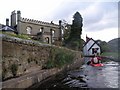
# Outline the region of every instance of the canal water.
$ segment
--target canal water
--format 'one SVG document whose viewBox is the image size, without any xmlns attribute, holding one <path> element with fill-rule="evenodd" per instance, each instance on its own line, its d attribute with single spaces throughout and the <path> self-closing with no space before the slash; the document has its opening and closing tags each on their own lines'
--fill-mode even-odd
<svg viewBox="0 0 120 90">
<path fill-rule="evenodd" d="M 104 62 L 103 64 L 105 65 L 102 67 L 95 67 L 85 64 L 83 66 L 76 70 L 67 72 L 66 74 L 61 77 L 62 76 L 59 76 L 51 80 L 49 80 L 43 83 L 38 85 L 37 88 L 43 88 L 49 90 L 49 88 L 57 88 L 55 87 L 60 88 L 119 88 L 120 86 L 120 77 L 119 79 L 120 73 L 120 67 L 118 63 L 119 62 L 110 61 L 108 62 Z"/>
</svg>

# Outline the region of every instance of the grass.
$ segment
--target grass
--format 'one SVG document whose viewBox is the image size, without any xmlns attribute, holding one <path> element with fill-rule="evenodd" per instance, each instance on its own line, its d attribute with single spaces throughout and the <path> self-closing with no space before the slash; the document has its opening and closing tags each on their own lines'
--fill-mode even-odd
<svg viewBox="0 0 120 90">
<path fill-rule="evenodd" d="M 120 55 L 120 53 L 114 52 L 105 52 L 101 54 L 101 56 L 105 56 L 109 57 L 113 59 L 113 61 L 119 61 Z"/>
<path fill-rule="evenodd" d="M 72 63 L 74 59 L 74 54 L 72 52 L 63 50 L 64 49 L 52 49 L 50 55 L 51 53 L 50 58 L 46 63 L 44 67 L 43 65 L 43 68 L 48 69 L 56 67 L 59 68 L 63 67 L 65 65 Z"/>
<path fill-rule="evenodd" d="M 118 56 L 118 53 L 116 52 L 105 52 L 100 55 L 102 56 L 111 56 L 115 58 L 119 57 Z"/>
<path fill-rule="evenodd" d="M 13 33 L 7 32 L 0 32 L 0 33 L 10 36 L 19 38 L 24 39 L 31 39 L 29 35 L 22 34 L 18 34 L 18 35 Z"/>
<path fill-rule="evenodd" d="M 49 43 L 37 40 L 32 39 L 31 36 L 24 34 L 17 34 L 8 32 L 4 32 L 0 31 L 1 34 L 3 34 L 13 37 L 21 38 L 22 39 L 31 40 L 36 42 L 36 41 L 44 44 L 48 44 Z"/>
</svg>

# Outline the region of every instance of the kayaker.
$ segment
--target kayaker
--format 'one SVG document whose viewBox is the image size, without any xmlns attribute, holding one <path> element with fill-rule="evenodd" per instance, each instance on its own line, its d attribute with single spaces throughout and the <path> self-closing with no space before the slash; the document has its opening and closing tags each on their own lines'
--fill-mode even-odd
<svg viewBox="0 0 120 90">
<path fill-rule="evenodd" d="M 94 56 L 90 59 L 91 60 L 87 62 L 87 65 L 94 64 L 100 64 L 102 59 L 102 58 L 94 54 Z"/>
<path fill-rule="evenodd" d="M 93 64 L 97 64 L 101 63 L 101 58 L 95 55 L 91 60 L 92 65 Z"/>
</svg>

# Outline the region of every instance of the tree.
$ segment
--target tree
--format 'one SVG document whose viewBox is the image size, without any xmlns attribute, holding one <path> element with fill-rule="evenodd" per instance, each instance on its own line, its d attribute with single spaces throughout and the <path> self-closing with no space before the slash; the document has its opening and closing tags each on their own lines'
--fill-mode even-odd
<svg viewBox="0 0 120 90">
<path fill-rule="evenodd" d="M 81 38 L 82 30 L 82 26 L 83 26 L 82 22 L 83 20 L 79 12 L 76 12 L 73 17 L 73 19 L 74 19 L 71 27 L 71 31 L 70 36 L 71 38 L 80 39 Z"/>
<path fill-rule="evenodd" d="M 77 50 L 81 50 L 82 45 L 81 44 L 81 38 L 82 30 L 83 22 L 82 24 L 83 19 L 80 14 L 81 13 L 77 12 L 73 15 L 73 19 L 71 27 L 71 31 L 69 37 L 66 41 L 66 45 L 67 43 L 70 47 L 71 48 Z"/>
</svg>

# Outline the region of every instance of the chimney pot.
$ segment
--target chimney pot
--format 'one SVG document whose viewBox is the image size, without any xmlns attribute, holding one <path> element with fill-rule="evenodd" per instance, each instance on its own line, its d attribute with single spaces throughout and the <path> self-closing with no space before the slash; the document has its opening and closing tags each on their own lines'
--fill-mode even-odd
<svg viewBox="0 0 120 90">
<path fill-rule="evenodd" d="M 9 26 L 9 19 L 7 17 L 6 22 L 6 26 Z"/>
</svg>

